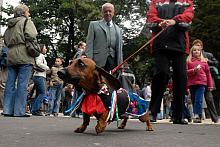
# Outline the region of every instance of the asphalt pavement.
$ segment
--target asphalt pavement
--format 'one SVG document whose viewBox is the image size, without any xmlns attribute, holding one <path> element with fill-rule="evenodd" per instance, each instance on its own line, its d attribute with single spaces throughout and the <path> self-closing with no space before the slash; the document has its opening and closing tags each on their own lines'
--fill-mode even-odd
<svg viewBox="0 0 220 147">
<path fill-rule="evenodd" d="M 146 124 L 142 123 L 135 119 L 130 119 L 127 124 L 126 128 L 122 130 L 117 129 L 115 121 L 109 124 L 104 132 L 96 136 L 95 130 L 96 120 L 92 117 L 90 124 L 85 132 L 80 134 L 72 132 L 73 130 L 79 126 L 82 122 L 82 118 L 65 117 L 61 115 L 57 117 L 47 116 L 31 116 L 30 118 L 26 118 L 6 117 L 0 116 L 0 147 L 220 147 L 220 123 L 216 124 L 212 123 L 210 119 L 205 120 L 202 124 L 176 125 L 172 124 L 169 120 L 158 120 L 158 122 L 153 124 L 154 131 L 151 132 L 145 131 Z"/>
</svg>

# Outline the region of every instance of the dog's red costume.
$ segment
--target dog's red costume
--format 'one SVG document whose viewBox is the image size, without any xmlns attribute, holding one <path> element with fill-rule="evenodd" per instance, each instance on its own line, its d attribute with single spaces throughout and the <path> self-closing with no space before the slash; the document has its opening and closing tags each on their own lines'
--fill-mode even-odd
<svg viewBox="0 0 220 147">
<path fill-rule="evenodd" d="M 91 116 L 95 113 L 100 114 L 106 113 L 107 111 L 100 97 L 98 96 L 100 95 L 94 94 L 90 94 L 85 96 L 83 101 L 82 104 L 82 109 L 81 107 L 82 112 L 83 112 Z"/>
</svg>

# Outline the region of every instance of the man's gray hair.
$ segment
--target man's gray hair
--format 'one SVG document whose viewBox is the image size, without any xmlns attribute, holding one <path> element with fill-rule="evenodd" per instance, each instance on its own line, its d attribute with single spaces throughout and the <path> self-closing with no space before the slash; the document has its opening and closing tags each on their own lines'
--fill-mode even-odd
<svg viewBox="0 0 220 147">
<path fill-rule="evenodd" d="M 110 3 L 106 3 L 102 5 L 102 10 L 103 12 L 104 7 L 111 6 L 114 10 L 114 5 Z"/>
<path fill-rule="evenodd" d="M 13 11 L 14 15 L 14 17 L 18 17 L 23 15 L 26 11 L 30 11 L 29 10 L 28 6 L 24 5 L 25 4 L 21 4 L 17 6 L 16 6 Z"/>
</svg>

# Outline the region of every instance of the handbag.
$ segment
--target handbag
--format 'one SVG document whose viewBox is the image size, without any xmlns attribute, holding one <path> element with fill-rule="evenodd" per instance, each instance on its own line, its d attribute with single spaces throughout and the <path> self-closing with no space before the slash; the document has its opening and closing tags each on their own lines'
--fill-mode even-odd
<svg viewBox="0 0 220 147">
<path fill-rule="evenodd" d="M 33 68 L 35 71 L 39 72 L 43 72 L 46 71 L 42 68 L 36 65 L 34 65 Z"/>
<path fill-rule="evenodd" d="M 33 69 L 38 72 L 44 72 L 46 70 L 40 67 L 36 64 L 36 60 L 35 59 L 35 64 L 33 65 Z"/>
<path fill-rule="evenodd" d="M 3 68 L 7 67 L 7 61 L 8 51 L 8 47 L 7 46 L 3 46 L 2 49 L 1 53 L 0 54 L 0 68 L 2 68 L 3 66 Z"/>
<path fill-rule="evenodd" d="M 40 48 L 38 44 L 38 43 L 27 41 L 26 44 L 27 52 L 31 57 L 35 57 L 34 58 L 39 56 L 40 54 Z"/>
</svg>

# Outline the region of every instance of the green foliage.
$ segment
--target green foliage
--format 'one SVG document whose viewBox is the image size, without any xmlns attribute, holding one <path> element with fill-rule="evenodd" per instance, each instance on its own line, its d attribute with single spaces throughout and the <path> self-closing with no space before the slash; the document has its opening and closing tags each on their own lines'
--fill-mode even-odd
<svg viewBox="0 0 220 147">
<path fill-rule="evenodd" d="M 202 0 L 204 1 L 197 0 L 199 1 L 195 1 L 195 15 L 194 19 L 190 33 L 191 41 L 192 41 L 197 38 L 202 40 L 204 44 L 204 48 L 205 50 L 213 53 L 216 58 L 220 61 L 220 34 L 220 23 L 219 25 L 220 19 L 220 4 L 219 0 Z"/>
<path fill-rule="evenodd" d="M 6 8 L 2 7 L 1 8 L 1 12 L 3 13 L 7 13 L 5 14 L 9 15 L 13 13 L 13 7 L 10 5 L 9 4 Z M 6 25 L 7 20 L 8 19 L 1 16 L 3 15 L 0 15 L 0 22 L 1 26 L 2 26 Z"/>
</svg>

